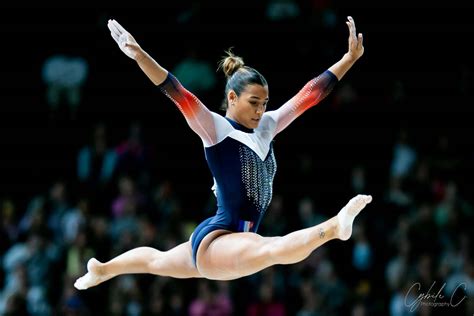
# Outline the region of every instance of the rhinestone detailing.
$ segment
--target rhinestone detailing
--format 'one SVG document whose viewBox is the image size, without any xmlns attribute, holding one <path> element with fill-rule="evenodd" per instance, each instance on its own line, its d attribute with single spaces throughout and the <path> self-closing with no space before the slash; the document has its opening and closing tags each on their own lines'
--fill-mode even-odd
<svg viewBox="0 0 474 316">
<path fill-rule="evenodd" d="M 264 213 L 270 203 L 272 196 L 272 188 L 274 176 L 276 172 L 276 162 L 273 150 L 271 147 L 270 153 L 263 162 L 256 153 L 245 145 L 239 145 L 239 154 L 241 165 L 241 172 L 242 180 L 246 194 L 249 199 L 256 207 L 259 213 Z"/>
</svg>

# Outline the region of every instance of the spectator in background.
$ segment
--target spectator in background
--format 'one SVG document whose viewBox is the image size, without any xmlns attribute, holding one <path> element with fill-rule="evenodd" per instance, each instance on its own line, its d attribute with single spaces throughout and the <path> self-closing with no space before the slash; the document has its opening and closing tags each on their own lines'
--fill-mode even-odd
<svg viewBox="0 0 474 316">
<path fill-rule="evenodd" d="M 385 202 L 394 206 L 398 209 L 402 210 L 407 208 L 412 205 L 413 199 L 411 195 L 404 188 L 402 183 L 402 179 L 398 177 L 393 177 L 389 179 L 389 185 L 386 189 L 385 196 Z"/>
<path fill-rule="evenodd" d="M 8 199 L 4 199 L 1 203 L 1 207 L 0 212 L 1 216 L 0 229 L 0 260 L 3 254 L 17 239 L 19 234 L 19 230 L 16 217 L 16 211 L 15 206 L 12 200 Z"/>
<path fill-rule="evenodd" d="M 138 202 L 133 196 L 125 196 L 115 203 L 117 212 L 113 214 L 113 219 L 110 224 L 109 228 L 109 232 L 113 245 L 113 252 L 118 253 L 136 243 L 140 240 L 140 236 L 143 232 L 140 229 Z"/>
<path fill-rule="evenodd" d="M 403 278 L 403 284 L 398 288 L 392 292 L 388 307 L 390 316 L 410 316 L 417 315 L 416 312 L 410 312 L 411 307 L 406 307 L 414 303 L 417 298 L 415 294 L 410 290 L 413 285 L 416 281 L 412 279 L 408 278 Z"/>
<path fill-rule="evenodd" d="M 79 316 L 92 315 L 91 311 L 87 307 L 84 301 L 76 290 L 69 283 L 66 277 L 64 282 L 63 280 L 63 287 L 64 289 L 62 293 L 58 308 L 58 314 L 66 316 Z M 99 312 L 95 307 L 94 312 Z"/>
<path fill-rule="evenodd" d="M 201 97 L 207 97 L 206 93 L 213 90 L 216 86 L 217 81 L 216 74 L 210 62 L 200 57 L 198 53 L 199 45 L 198 43 L 190 43 L 187 54 L 175 67 L 172 71 L 182 84 L 197 95 Z"/>
<path fill-rule="evenodd" d="M 63 217 L 70 208 L 70 204 L 66 184 L 64 180 L 61 179 L 54 182 L 50 188 L 49 192 L 49 196 L 45 203 L 46 211 L 48 218 L 47 224 L 49 229 L 53 235 L 53 238 L 61 244 L 64 240 L 62 223 Z"/>
<path fill-rule="evenodd" d="M 321 310 L 324 303 L 322 298 L 320 294 L 315 287 L 314 283 L 312 279 L 305 279 L 300 282 L 299 289 L 302 301 L 302 307 L 297 311 L 296 316 L 318 316 L 322 314 L 318 312 Z"/>
<path fill-rule="evenodd" d="M 100 216 L 94 216 L 90 218 L 89 225 L 90 231 L 88 237 L 90 240 L 90 244 L 96 254 L 107 257 L 110 252 L 113 244 L 111 233 L 109 235 L 110 227 L 110 222 L 104 214 Z"/>
<path fill-rule="evenodd" d="M 365 225 L 363 221 L 354 226 L 354 242 L 355 242 L 352 255 L 352 263 L 356 270 L 358 270 L 358 275 L 361 275 L 365 277 L 369 277 L 370 271 L 372 267 L 374 254 L 373 247 L 368 239 Z"/>
<path fill-rule="evenodd" d="M 148 185 L 149 181 L 150 161 L 152 160 L 151 153 L 151 148 L 145 144 L 142 125 L 139 121 L 135 121 L 130 124 L 129 131 L 127 138 L 124 140 L 115 148 L 118 159 L 116 169 L 118 174 L 125 174 L 131 176 L 137 180 L 139 184 L 144 186 Z"/>
<path fill-rule="evenodd" d="M 339 276 L 333 264 L 330 260 L 325 259 L 319 264 L 316 277 L 316 287 L 322 296 L 325 303 L 323 304 L 322 309 L 326 314 L 335 315 L 341 314 L 340 311 L 348 302 L 349 290 L 347 286 Z"/>
<path fill-rule="evenodd" d="M 393 154 L 390 169 L 390 178 L 398 178 L 403 183 L 413 169 L 418 157 L 416 149 L 410 143 L 408 139 L 408 131 L 405 129 L 401 129 L 399 133 L 398 138 L 393 148 Z"/>
<path fill-rule="evenodd" d="M 285 216 L 284 209 L 285 211 L 285 207 L 283 196 L 279 194 L 275 194 L 269 207 L 267 216 L 266 221 L 272 224 L 267 226 L 262 227 L 262 234 L 270 236 L 281 236 L 285 234 L 288 230 L 289 222 Z"/>
<path fill-rule="evenodd" d="M 448 134 L 443 134 L 438 137 L 436 146 L 433 150 L 429 158 L 434 179 L 438 182 L 441 190 L 445 186 L 448 181 L 452 179 L 457 181 L 463 177 L 455 177 L 459 174 L 456 171 L 460 164 L 461 159 L 457 152 L 459 149 L 455 146 L 452 138 Z"/>
<path fill-rule="evenodd" d="M 300 224 L 299 222 L 299 227 L 311 227 L 316 225 L 319 223 L 323 222 L 328 219 L 320 213 L 316 211 L 313 199 L 307 196 L 301 199 L 298 203 L 298 212 L 299 218 Z"/>
<path fill-rule="evenodd" d="M 334 9 L 333 2 L 332 0 L 313 0 L 309 2 L 311 7 L 309 12 L 310 16 L 310 20 L 309 23 L 313 24 L 315 28 L 320 28 L 331 29 L 335 28 L 338 21 L 337 15 Z"/>
<path fill-rule="evenodd" d="M 367 173 L 366 168 L 360 165 L 356 165 L 352 170 L 351 175 L 350 187 L 351 195 L 356 194 L 361 194 L 362 192 L 366 192 L 367 188 Z"/>
<path fill-rule="evenodd" d="M 0 314 L 6 316 L 28 315 L 27 302 L 26 298 L 28 290 L 25 270 L 23 266 L 21 270 L 19 267 L 18 272 L 17 287 L 13 289 L 5 287 L 3 291 L 0 294 Z"/>
<path fill-rule="evenodd" d="M 117 163 L 118 156 L 114 149 L 108 146 L 107 131 L 105 124 L 101 123 L 94 126 L 92 141 L 80 149 L 77 156 L 77 174 L 79 181 L 91 190 L 91 192 L 109 184 L 113 178 Z"/>
<path fill-rule="evenodd" d="M 414 258 L 419 257 L 423 254 L 431 254 L 434 258 L 441 247 L 441 240 L 439 237 L 441 233 L 437 228 L 434 218 L 434 212 L 432 203 L 426 202 L 417 206 L 416 211 L 413 215 L 413 221 L 409 227 L 407 233 L 408 238 L 413 242 L 410 248 L 410 261 Z"/>
<path fill-rule="evenodd" d="M 88 235 L 85 230 L 81 230 L 77 232 L 74 240 L 70 242 L 68 249 L 66 263 L 66 272 L 68 277 L 75 277 L 81 273 L 83 268 L 82 264 L 85 262 L 87 257 L 91 255 L 96 255 L 92 248 L 88 244 Z"/>
<path fill-rule="evenodd" d="M 279 21 L 292 20 L 296 19 L 300 16 L 301 12 L 300 8 L 298 4 L 295 0 L 272 0 L 268 2 L 265 13 L 268 20 L 273 21 Z"/>
<path fill-rule="evenodd" d="M 131 275 L 128 275 L 123 278 L 117 279 L 114 284 L 110 293 L 112 302 L 111 307 L 109 311 L 110 315 L 115 315 L 138 316 L 142 315 L 145 309 L 143 293 L 140 290 L 137 278 Z"/>
<path fill-rule="evenodd" d="M 125 215 L 127 209 L 131 207 L 138 210 L 142 206 L 145 204 L 145 195 L 138 190 L 136 183 L 133 178 L 129 176 L 123 175 L 118 180 L 118 188 L 119 192 L 118 196 L 114 199 L 111 207 L 113 218 L 119 218 Z"/>
<path fill-rule="evenodd" d="M 80 230 L 85 228 L 87 223 L 88 217 L 90 214 L 89 207 L 89 203 L 88 199 L 83 197 L 79 199 L 76 206 L 66 211 L 61 220 L 62 222 L 61 226 L 63 231 L 62 234 L 64 237 L 63 243 L 70 244 L 74 242 Z"/>
<path fill-rule="evenodd" d="M 26 210 L 20 220 L 19 225 L 19 238 L 23 239 L 32 232 L 43 232 L 48 231 L 47 223 L 48 219 L 46 200 L 44 196 L 38 195 L 31 199 L 27 205 Z"/>
<path fill-rule="evenodd" d="M 282 301 L 276 298 L 274 294 L 274 290 L 271 282 L 267 280 L 267 281 L 260 284 L 258 288 L 258 298 L 256 302 L 250 304 L 247 309 L 246 316 L 283 316 L 287 315 L 286 311 L 285 306 Z"/>
<path fill-rule="evenodd" d="M 6 279 L 4 291 L 7 297 L 15 293 L 23 293 L 25 299 L 29 315 L 50 316 L 51 308 L 48 295 L 52 288 L 53 284 L 45 281 L 52 277 L 53 267 L 55 263 L 59 260 L 59 255 L 58 246 L 54 244 L 44 235 L 37 233 L 31 233 L 25 242 L 14 244 L 5 254 L 3 265 L 6 274 Z"/>
<path fill-rule="evenodd" d="M 422 159 L 417 162 L 416 166 L 412 176 L 408 179 L 407 188 L 411 194 L 415 203 L 419 203 L 423 201 L 432 201 L 434 197 L 434 182 L 432 182 L 430 166 L 429 162 L 425 159 Z"/>
<path fill-rule="evenodd" d="M 409 261 L 410 244 L 409 239 L 401 237 L 398 244 L 395 245 L 397 253 L 393 257 L 389 259 L 385 267 L 385 275 L 386 283 L 390 291 L 395 291 L 400 288 L 403 284 L 404 280 L 404 276 L 408 273 Z"/>
<path fill-rule="evenodd" d="M 46 86 L 46 98 L 47 104 L 50 108 L 50 118 L 54 119 L 60 106 L 64 104 L 69 107 L 69 114 L 71 119 L 75 119 L 78 108 L 82 100 L 82 90 L 86 82 L 88 75 L 88 62 L 83 58 L 79 56 L 74 56 L 63 54 L 54 54 L 46 59 L 43 64 L 42 71 L 42 79 Z"/>
<path fill-rule="evenodd" d="M 262 272 L 251 276 L 247 279 L 248 283 L 247 287 L 258 289 L 261 284 L 266 284 L 272 288 L 272 296 L 282 300 L 285 296 L 287 291 L 282 267 L 280 266 L 272 266 L 267 269 L 263 270 Z M 258 297 L 258 293 L 250 293 L 254 297 Z"/>
<path fill-rule="evenodd" d="M 351 316 L 364 316 L 368 315 L 369 312 L 368 311 L 366 305 L 363 304 L 365 303 L 359 302 L 354 306 L 353 307 L 351 312 Z"/>
<path fill-rule="evenodd" d="M 197 296 L 191 301 L 188 316 L 205 316 L 209 315 L 218 316 L 228 316 L 232 315 L 232 303 L 228 294 L 225 290 L 222 289 L 217 282 L 204 279 L 200 279 L 198 282 Z"/>
<path fill-rule="evenodd" d="M 180 205 L 181 203 L 174 188 L 170 180 L 164 180 L 156 185 L 152 190 L 151 203 L 152 203 L 153 211 L 149 214 L 152 220 L 164 229 L 167 224 L 171 222 L 172 217 L 174 217 L 178 209 L 180 209 Z"/>
</svg>

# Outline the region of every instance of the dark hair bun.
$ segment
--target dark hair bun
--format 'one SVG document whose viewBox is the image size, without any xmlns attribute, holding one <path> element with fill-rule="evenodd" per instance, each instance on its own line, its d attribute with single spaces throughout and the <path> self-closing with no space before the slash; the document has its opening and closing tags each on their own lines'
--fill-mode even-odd
<svg viewBox="0 0 474 316">
<path fill-rule="evenodd" d="M 230 49 L 226 52 L 228 56 L 224 56 L 222 60 L 220 61 L 219 68 L 222 68 L 226 77 L 228 78 L 232 76 L 238 69 L 244 66 L 244 62 L 242 58 L 233 54 Z"/>
</svg>

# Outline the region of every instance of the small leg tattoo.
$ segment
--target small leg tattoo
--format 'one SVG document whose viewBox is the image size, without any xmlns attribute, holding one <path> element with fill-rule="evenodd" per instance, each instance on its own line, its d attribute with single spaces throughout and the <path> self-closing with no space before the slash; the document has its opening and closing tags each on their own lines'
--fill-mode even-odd
<svg viewBox="0 0 474 316">
<path fill-rule="evenodd" d="M 319 235 L 322 240 L 325 236 L 325 233 L 323 229 L 324 228 L 319 228 Z"/>
</svg>

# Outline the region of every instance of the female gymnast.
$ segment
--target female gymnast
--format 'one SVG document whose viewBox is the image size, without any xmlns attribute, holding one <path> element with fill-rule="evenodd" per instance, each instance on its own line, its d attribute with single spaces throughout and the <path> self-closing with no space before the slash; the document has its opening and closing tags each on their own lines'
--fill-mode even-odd
<svg viewBox="0 0 474 316">
<path fill-rule="evenodd" d="M 173 101 L 184 116 L 189 126 L 202 140 L 208 165 L 214 179 L 213 189 L 217 199 L 217 209 L 216 214 L 200 223 L 191 235 L 189 240 L 167 251 L 162 251 L 149 247 L 139 247 L 126 252 L 103 264 L 93 257 L 87 263 L 87 273 L 75 281 L 75 287 L 80 290 L 95 286 L 116 276 L 124 274 L 147 273 L 178 278 L 206 278 L 216 280 L 231 280 L 250 275 L 275 264 L 290 264 L 302 261 L 316 249 L 328 241 L 335 239 L 346 240 L 351 237 L 354 218 L 373 198 L 369 195 L 356 195 L 332 218 L 318 225 L 293 232 L 284 236 L 264 237 L 257 234 L 258 227 L 271 200 L 273 179 L 276 171 L 276 164 L 272 143 L 273 138 L 305 111 L 318 103 L 329 94 L 334 86 L 364 53 L 362 33 L 357 35 L 354 20 L 349 16 L 347 23 L 349 29 L 348 52 L 337 62 L 317 77 L 308 82 L 296 95 L 276 110 L 265 112 L 269 97 L 268 85 L 264 77 L 256 70 L 244 64 L 243 60 L 229 51 L 227 57 L 222 60 L 220 65 L 227 78 L 224 106 L 226 110 L 225 117 L 209 110 L 199 99 L 181 85 L 177 78 L 161 66 L 141 48 L 134 38 L 116 20 L 108 20 L 108 26 L 113 38 L 124 53 L 135 61 L 150 80 L 168 97 Z"/>
</svg>

